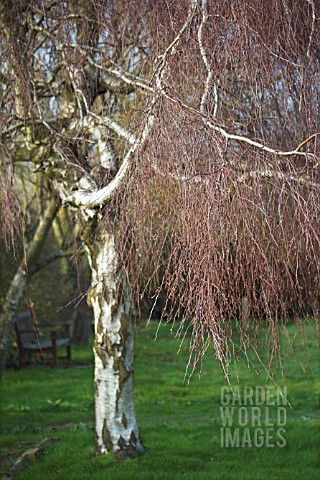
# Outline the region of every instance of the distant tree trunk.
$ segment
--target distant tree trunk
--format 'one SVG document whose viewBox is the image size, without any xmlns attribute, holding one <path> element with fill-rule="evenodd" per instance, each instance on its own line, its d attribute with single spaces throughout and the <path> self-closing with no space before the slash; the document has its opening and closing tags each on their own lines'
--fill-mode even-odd
<svg viewBox="0 0 320 480">
<path fill-rule="evenodd" d="M 95 333 L 94 351 L 95 359 L 95 404 L 96 426 L 96 454 L 113 452 L 126 456 L 136 456 L 143 451 L 135 415 L 134 402 L 133 370 L 134 338 L 132 303 L 126 273 L 119 265 L 119 259 L 115 246 L 114 236 L 109 232 L 100 232 L 95 238 L 94 242 L 87 246 L 89 261 L 92 272 L 92 280 L 91 303 L 94 311 Z"/>
<path fill-rule="evenodd" d="M 59 213 L 54 220 L 52 224 L 52 228 L 53 234 L 60 250 L 64 250 L 64 238 L 62 230 L 62 228 L 59 216 L 60 216 L 60 211 Z M 63 275 L 67 276 L 71 273 L 70 270 L 71 270 L 69 261 L 66 257 L 62 257 L 60 260 L 60 270 Z"/>
<path fill-rule="evenodd" d="M 75 344 L 80 345 L 87 346 L 89 342 L 92 331 L 92 322 L 91 313 L 88 308 L 87 305 L 83 306 L 79 305 L 71 314 L 72 320 L 74 326 L 73 329 L 72 340 Z"/>
<path fill-rule="evenodd" d="M 88 318 L 88 315 L 84 308 L 77 304 L 74 308 L 69 310 L 68 319 L 72 324 L 72 341 L 79 345 L 88 345 L 91 331 L 91 318 Z M 71 254 L 69 257 L 65 256 L 61 256 L 60 263 L 60 271 L 64 278 L 68 278 L 72 280 L 74 293 L 75 295 L 79 287 L 80 273 L 78 270 L 81 267 L 76 265 L 75 261 L 71 260 Z M 60 210 L 53 222 L 52 227 L 54 236 L 59 248 L 61 251 L 65 250 L 65 237 L 63 225 L 69 224 L 65 208 Z"/>
<path fill-rule="evenodd" d="M 0 381 L 1 381 L 3 371 L 5 367 L 9 349 L 10 349 L 15 318 L 19 307 L 20 302 L 27 280 L 27 270 L 34 262 L 39 254 L 44 243 L 54 218 L 59 208 L 59 202 L 54 199 L 48 205 L 41 219 L 32 239 L 29 243 L 26 248 L 24 257 L 19 266 L 9 288 L 0 318 L 1 337 L 0 346 Z"/>
</svg>

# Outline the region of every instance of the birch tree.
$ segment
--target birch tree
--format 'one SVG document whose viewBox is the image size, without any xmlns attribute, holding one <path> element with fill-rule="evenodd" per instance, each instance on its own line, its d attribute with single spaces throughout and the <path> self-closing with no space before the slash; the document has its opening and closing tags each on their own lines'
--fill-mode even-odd
<svg viewBox="0 0 320 480">
<path fill-rule="evenodd" d="M 95 321 L 96 452 L 136 455 L 144 451 L 135 417 L 133 394 L 133 351 L 132 294 L 136 300 L 152 291 L 156 299 L 164 287 L 167 296 L 166 313 L 170 319 L 179 318 L 178 336 L 191 332 L 189 365 L 193 372 L 208 349 L 220 361 L 226 374 L 233 356 L 254 347 L 259 328 L 266 323 L 271 357 L 279 353 L 278 326 L 294 316 L 319 314 L 319 6 L 315 1 L 281 0 L 216 1 L 198 0 L 176 2 L 168 1 L 41 0 L 25 1 L 1 0 L 0 4 L 1 30 L 1 112 L 2 164 L 5 169 L 20 162 L 29 162 L 46 177 L 65 206 L 75 212 L 92 271 L 91 299 Z M 240 331 L 240 344 L 234 344 L 233 330 Z"/>
</svg>

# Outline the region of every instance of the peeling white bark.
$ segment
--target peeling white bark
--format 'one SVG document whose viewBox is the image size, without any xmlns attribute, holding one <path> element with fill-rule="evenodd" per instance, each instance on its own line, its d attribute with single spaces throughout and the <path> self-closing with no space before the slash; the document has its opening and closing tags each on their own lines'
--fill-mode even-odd
<svg viewBox="0 0 320 480">
<path fill-rule="evenodd" d="M 122 185 L 126 177 L 131 166 L 131 162 L 132 158 L 136 152 L 144 148 L 150 132 L 153 126 L 154 120 L 154 115 L 149 115 L 145 126 L 140 136 L 129 150 L 124 159 L 121 166 L 113 180 L 104 187 L 99 190 L 92 192 L 88 192 L 81 190 L 75 192 L 63 201 L 64 205 L 70 205 L 87 208 L 93 208 L 101 206 L 107 203 L 118 191 Z"/>
<path fill-rule="evenodd" d="M 133 376 L 134 336 L 132 316 L 132 306 L 130 292 L 127 284 L 125 272 L 119 268 L 117 254 L 112 233 L 103 232 L 96 240 L 94 244 L 87 247 L 92 274 L 93 291 L 91 297 L 95 322 L 95 341 L 94 345 L 95 365 L 95 403 L 96 425 L 96 447 L 97 453 L 117 452 L 126 455 L 136 455 L 143 451 L 135 415 L 134 403 Z"/>
</svg>

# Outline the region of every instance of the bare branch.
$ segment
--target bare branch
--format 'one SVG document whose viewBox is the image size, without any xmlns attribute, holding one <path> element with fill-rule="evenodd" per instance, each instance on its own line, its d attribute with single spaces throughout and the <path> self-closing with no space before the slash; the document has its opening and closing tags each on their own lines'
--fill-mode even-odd
<svg viewBox="0 0 320 480">
<path fill-rule="evenodd" d="M 75 251 L 73 250 L 64 251 L 66 250 L 60 250 L 48 256 L 41 261 L 36 262 L 30 267 L 29 272 L 29 276 L 35 275 L 37 273 L 48 266 L 49 265 L 57 260 L 64 258 L 71 258 L 75 255 Z M 80 255 L 84 255 L 85 251 L 84 249 L 79 249 L 81 250 L 77 250 L 77 254 Z"/>
<path fill-rule="evenodd" d="M 160 60 L 157 66 L 154 74 L 156 79 L 157 88 L 162 94 L 166 95 L 165 90 L 162 85 L 162 79 L 166 66 L 167 56 L 170 54 L 174 55 L 176 51 L 176 48 L 188 26 L 189 26 L 193 19 L 197 9 L 198 5 L 198 0 L 196 0 L 191 2 L 191 8 L 188 15 L 187 19 L 180 30 L 176 36 L 166 49 L 163 54 L 158 57 Z"/>
<path fill-rule="evenodd" d="M 122 138 L 128 141 L 131 145 L 135 145 L 137 141 L 135 135 L 129 132 L 117 122 L 113 119 L 105 114 L 102 116 L 97 115 L 93 112 L 89 110 L 89 118 L 90 116 L 95 119 L 100 123 L 107 126 L 120 136 Z M 90 118 L 89 121 L 90 123 Z"/>
<path fill-rule="evenodd" d="M 280 171 L 275 171 L 271 169 L 265 170 L 257 170 L 243 173 L 238 179 L 240 183 L 245 182 L 250 178 L 256 179 L 257 178 L 276 178 L 290 182 L 293 182 L 320 190 L 320 184 L 314 182 L 305 177 L 301 176 L 297 177 L 298 176 L 288 174 Z"/>
<path fill-rule="evenodd" d="M 129 93 L 133 92 L 138 88 L 144 91 L 153 93 L 153 88 L 138 77 L 132 75 L 127 72 L 123 72 L 117 65 L 117 68 L 105 68 L 94 61 L 90 55 L 88 55 L 88 60 L 91 65 L 100 70 L 104 73 L 99 81 L 100 85 L 105 88 L 116 93 Z M 120 79 L 123 82 L 119 82 Z"/>
<path fill-rule="evenodd" d="M 285 151 L 277 150 L 250 139 L 244 136 L 236 135 L 229 133 L 223 128 L 213 124 L 211 122 L 207 122 L 207 125 L 212 129 L 216 131 L 222 135 L 227 140 L 234 140 L 240 142 L 246 143 L 257 148 L 262 151 L 268 152 L 278 156 L 290 156 L 295 155 L 302 156 L 306 157 L 307 156 L 315 157 L 316 155 L 310 152 L 300 152 L 299 149 L 313 138 L 318 135 L 320 135 L 320 133 L 316 133 L 312 135 L 306 140 L 301 143 L 293 150 L 289 151 Z"/>
<path fill-rule="evenodd" d="M 309 43 L 307 49 L 307 57 L 310 57 L 310 50 L 314 33 L 315 22 L 316 20 L 315 7 L 314 0 L 306 0 L 308 4 L 312 5 L 311 6 L 312 12 L 312 24 L 310 33 L 309 38 Z"/>
<path fill-rule="evenodd" d="M 208 14 L 207 7 L 208 9 L 207 0 L 202 0 L 202 7 L 201 5 L 202 13 L 202 20 L 198 32 L 198 39 L 201 55 L 203 59 L 204 64 L 208 72 L 205 85 L 204 93 L 203 93 L 200 105 L 200 112 L 203 113 L 205 112 L 205 105 L 208 95 L 210 86 L 213 76 L 213 71 L 212 69 L 206 53 L 205 48 L 202 41 L 202 33 L 206 23 L 208 19 Z M 214 116 L 216 116 L 216 110 L 217 104 L 216 102 Z M 215 93 L 217 92 L 215 89 Z"/>
</svg>

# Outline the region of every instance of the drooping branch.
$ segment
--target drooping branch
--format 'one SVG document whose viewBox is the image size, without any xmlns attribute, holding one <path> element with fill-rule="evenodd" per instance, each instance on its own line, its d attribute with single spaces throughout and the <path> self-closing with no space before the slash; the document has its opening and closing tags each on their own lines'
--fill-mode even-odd
<svg viewBox="0 0 320 480">
<path fill-rule="evenodd" d="M 151 113 L 147 119 L 144 129 L 141 134 L 129 150 L 124 159 L 114 179 L 106 186 L 94 192 L 79 190 L 65 199 L 63 203 L 65 206 L 69 205 L 77 207 L 93 208 L 102 206 L 112 198 L 114 197 L 121 187 L 127 176 L 131 166 L 132 159 L 137 152 L 144 148 L 154 123 L 154 117 Z"/>
</svg>

